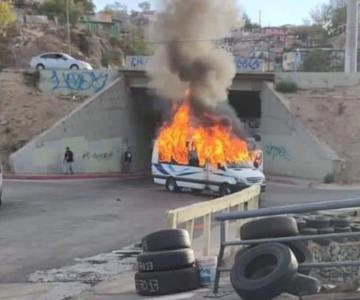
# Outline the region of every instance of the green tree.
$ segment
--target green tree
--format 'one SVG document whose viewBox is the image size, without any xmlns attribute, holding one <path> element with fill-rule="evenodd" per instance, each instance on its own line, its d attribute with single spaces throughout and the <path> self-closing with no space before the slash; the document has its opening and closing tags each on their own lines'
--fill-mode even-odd
<svg viewBox="0 0 360 300">
<path fill-rule="evenodd" d="M 8 26 L 16 20 L 16 16 L 12 13 L 9 3 L 0 2 L 0 34 L 4 36 L 6 35 L 6 30 Z"/>
<path fill-rule="evenodd" d="M 103 8 L 103 12 L 111 15 L 115 18 L 121 20 L 127 20 L 128 18 L 128 9 L 126 5 L 118 1 L 116 1 L 112 4 L 106 5 L 104 9 Z"/>
<path fill-rule="evenodd" d="M 296 35 L 301 42 L 307 46 L 320 45 L 325 44 L 329 37 L 328 31 L 323 28 L 322 26 L 313 24 L 315 25 L 307 26 L 299 26 L 293 29 Z"/>
<path fill-rule="evenodd" d="M 328 53 L 322 50 L 317 49 L 310 51 L 310 52 L 305 59 L 303 65 L 303 71 L 308 72 L 329 72 L 330 70 L 329 58 Z"/>
<path fill-rule="evenodd" d="M 247 16 L 249 15 L 245 13 L 243 14 L 243 18 L 244 26 L 245 30 L 250 31 L 254 30 L 255 29 L 259 29 L 260 27 L 260 25 L 252 22 L 249 16 Z"/>
<path fill-rule="evenodd" d="M 134 25 L 130 24 L 128 24 L 125 29 L 127 33 L 124 37 L 119 40 L 119 44 L 125 55 L 149 55 L 151 51 L 145 41 L 144 35 L 140 29 Z"/>
<path fill-rule="evenodd" d="M 323 4 L 318 6 L 312 10 L 310 14 L 313 24 L 320 26 L 327 30 L 329 35 L 332 36 L 336 35 L 340 26 L 346 24 L 346 1 L 342 0 L 337 0 L 327 4 Z"/>
<path fill-rule="evenodd" d="M 149 11 L 151 10 L 151 6 L 150 2 L 146 1 L 139 3 L 138 6 L 141 10 L 145 12 L 145 11 Z"/>
<path fill-rule="evenodd" d="M 61 22 L 66 22 L 66 1 L 70 1 L 69 6 L 69 12 L 70 22 L 74 28 L 78 22 L 81 15 L 88 13 L 93 11 L 95 7 L 92 1 L 90 0 L 45 0 L 39 7 L 39 13 L 47 15 L 51 20 L 55 17 L 59 17 Z"/>
<path fill-rule="evenodd" d="M 74 0 L 76 6 L 82 10 L 82 13 L 93 13 L 95 10 L 95 6 L 92 0 Z"/>
</svg>

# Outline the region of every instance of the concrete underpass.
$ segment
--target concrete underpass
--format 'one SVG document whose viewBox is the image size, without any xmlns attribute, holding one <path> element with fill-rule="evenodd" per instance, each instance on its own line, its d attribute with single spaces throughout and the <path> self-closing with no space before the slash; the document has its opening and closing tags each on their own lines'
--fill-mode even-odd
<svg viewBox="0 0 360 300">
<path fill-rule="evenodd" d="M 134 158 L 131 171 L 138 172 L 149 171 L 152 147 L 157 129 L 161 126 L 163 118 L 162 112 L 171 106 L 171 102 L 162 100 L 148 89 L 149 78 L 142 71 L 123 71 L 112 83 L 99 93 L 95 95 L 51 128 L 33 140 L 11 156 L 11 162 L 14 172 L 20 174 L 38 174 L 61 173 L 63 169 L 62 161 L 65 147 L 69 145 L 75 154 L 75 171 L 79 173 L 117 173 L 123 171 L 123 153 L 130 145 Z M 335 152 L 322 143 L 292 114 L 284 98 L 276 92 L 273 86 L 274 75 L 266 73 L 253 73 L 251 74 L 237 74 L 229 93 L 229 101 L 250 134 L 260 134 L 265 163 L 265 172 L 269 174 L 322 180 L 327 174 L 336 172 L 339 160 Z"/>
</svg>

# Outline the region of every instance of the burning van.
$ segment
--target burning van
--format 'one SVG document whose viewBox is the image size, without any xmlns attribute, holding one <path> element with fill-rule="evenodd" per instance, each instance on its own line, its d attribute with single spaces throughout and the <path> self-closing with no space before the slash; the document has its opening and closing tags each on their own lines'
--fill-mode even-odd
<svg viewBox="0 0 360 300">
<path fill-rule="evenodd" d="M 195 190 L 210 190 L 225 195 L 238 191 L 255 184 L 260 185 L 263 192 L 266 187 L 266 181 L 262 169 L 262 151 L 258 149 L 249 149 L 247 141 L 234 134 L 230 125 L 215 121 L 211 124 L 203 124 L 194 122 L 191 118 L 190 106 L 185 102 L 177 109 L 171 122 L 165 124 L 161 129 L 154 146 L 152 158 L 152 172 L 155 183 L 165 185 L 168 191 L 174 192 L 182 188 L 187 188 Z"/>
</svg>

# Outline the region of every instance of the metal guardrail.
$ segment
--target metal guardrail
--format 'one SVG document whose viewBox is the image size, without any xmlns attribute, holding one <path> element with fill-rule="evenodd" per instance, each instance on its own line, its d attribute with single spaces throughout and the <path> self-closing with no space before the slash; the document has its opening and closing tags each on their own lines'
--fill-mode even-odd
<svg viewBox="0 0 360 300">
<path fill-rule="evenodd" d="M 199 203 L 169 211 L 166 214 L 167 222 L 169 228 L 174 229 L 178 228 L 181 225 L 185 225 L 185 227 L 189 233 L 191 240 L 193 240 L 194 232 L 194 227 L 196 219 L 203 218 L 204 227 L 203 230 L 204 241 L 203 254 L 205 256 L 209 255 L 211 247 L 211 236 L 212 218 L 214 213 L 223 212 L 228 212 L 232 209 L 236 209 L 238 211 L 243 211 L 249 209 L 257 209 L 259 206 L 260 190 L 260 186 L 253 186 L 240 192 L 212 200 Z"/>
<path fill-rule="evenodd" d="M 337 233 L 312 235 L 303 235 L 287 237 L 250 240 L 243 240 L 227 241 L 227 225 L 229 221 L 240 220 L 251 218 L 280 215 L 293 214 L 297 214 L 309 212 L 319 211 L 338 210 L 346 208 L 360 208 L 360 198 L 343 200 L 319 202 L 308 204 L 292 205 L 286 206 L 258 209 L 240 212 L 233 212 L 221 214 L 215 217 L 216 220 L 221 222 L 220 231 L 220 235 L 221 243 L 218 258 L 218 262 L 213 293 L 217 294 L 219 289 L 220 277 L 220 272 L 228 272 L 232 270 L 222 267 L 225 249 L 228 246 L 234 246 L 248 244 L 254 244 L 276 242 L 285 242 L 301 240 L 313 240 L 346 237 L 356 237 L 360 236 L 360 232 Z M 344 261 L 340 262 L 305 263 L 299 265 L 299 269 L 323 268 L 334 267 L 360 266 L 360 261 Z"/>
</svg>

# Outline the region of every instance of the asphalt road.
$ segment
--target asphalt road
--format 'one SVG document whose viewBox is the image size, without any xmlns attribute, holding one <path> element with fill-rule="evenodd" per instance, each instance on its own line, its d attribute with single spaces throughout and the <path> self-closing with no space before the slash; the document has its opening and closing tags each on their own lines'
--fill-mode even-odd
<svg viewBox="0 0 360 300">
<path fill-rule="evenodd" d="M 60 267 L 71 263 L 75 257 L 86 257 L 122 248 L 138 241 L 146 234 L 165 226 L 164 211 L 208 199 L 209 197 L 202 195 L 194 195 L 187 193 L 171 194 L 156 186 L 149 180 L 141 180 L 122 182 L 113 179 L 107 180 L 40 182 L 5 182 L 4 200 L 0 212 L 0 283 L 25 282 L 27 275 L 37 270 Z M 262 206 L 268 206 L 324 200 L 332 200 L 360 196 L 360 191 L 324 191 L 312 190 L 305 187 L 292 187 L 274 184 L 270 184 L 267 191 L 262 198 Z"/>
<path fill-rule="evenodd" d="M 118 249 L 131 244 L 140 240 L 143 235 L 166 226 L 164 212 L 169 209 L 184 206 L 201 200 L 204 198 L 185 193 L 173 195 L 154 185 L 148 180 L 120 182 L 116 180 L 103 180 L 77 181 L 41 182 L 5 182 L 4 190 L 3 205 L 0 210 L 0 283 L 21 282 L 26 280 L 26 275 L 38 270 L 62 266 L 71 263 L 73 258 L 90 256 L 100 253 Z"/>
</svg>

